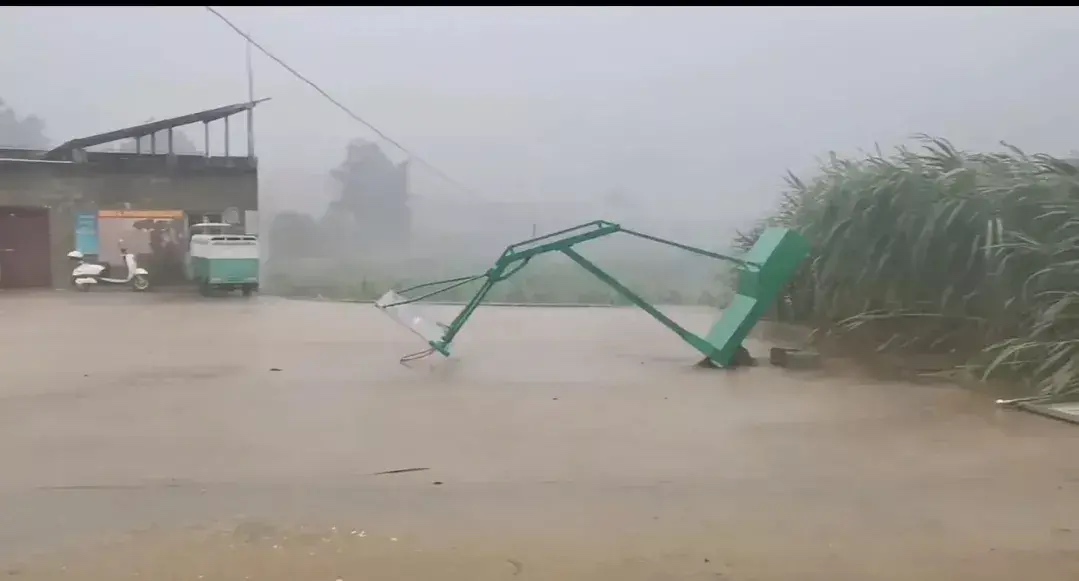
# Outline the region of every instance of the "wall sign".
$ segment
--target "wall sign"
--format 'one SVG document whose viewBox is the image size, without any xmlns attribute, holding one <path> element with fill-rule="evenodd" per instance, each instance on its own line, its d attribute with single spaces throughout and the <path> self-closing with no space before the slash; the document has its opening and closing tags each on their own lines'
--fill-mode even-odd
<svg viewBox="0 0 1079 581">
<path fill-rule="evenodd" d="M 75 238 L 75 249 L 81 252 L 85 255 L 97 255 L 99 252 L 98 213 L 95 212 L 91 213 L 80 213 L 76 215 Z"/>
</svg>

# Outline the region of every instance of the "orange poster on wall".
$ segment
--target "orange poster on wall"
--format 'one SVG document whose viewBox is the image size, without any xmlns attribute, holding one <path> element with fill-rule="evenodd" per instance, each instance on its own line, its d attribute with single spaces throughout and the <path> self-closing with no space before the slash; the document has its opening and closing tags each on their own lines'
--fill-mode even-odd
<svg viewBox="0 0 1079 581">
<path fill-rule="evenodd" d="M 149 219 L 154 220 L 180 220 L 184 219 L 185 213 L 180 210 L 99 210 L 99 218 L 104 219 L 113 218 Z"/>
</svg>

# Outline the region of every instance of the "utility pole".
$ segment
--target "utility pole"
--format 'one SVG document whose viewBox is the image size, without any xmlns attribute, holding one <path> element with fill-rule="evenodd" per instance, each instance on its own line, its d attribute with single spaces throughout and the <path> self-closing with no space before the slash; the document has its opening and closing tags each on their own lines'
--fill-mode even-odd
<svg viewBox="0 0 1079 581">
<path fill-rule="evenodd" d="M 254 86 L 252 60 L 251 41 L 246 41 L 246 66 L 249 103 L 254 102 Z M 247 150 L 249 159 L 254 160 L 255 156 L 254 145 L 253 107 L 249 107 L 246 114 L 247 119 Z"/>
</svg>

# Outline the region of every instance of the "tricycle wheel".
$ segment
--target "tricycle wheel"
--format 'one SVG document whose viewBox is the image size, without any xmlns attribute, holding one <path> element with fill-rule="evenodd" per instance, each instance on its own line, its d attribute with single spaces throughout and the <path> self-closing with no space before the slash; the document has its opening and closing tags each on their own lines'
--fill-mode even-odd
<svg viewBox="0 0 1079 581">
<path fill-rule="evenodd" d="M 210 285 L 205 281 L 199 281 L 199 294 L 205 297 L 209 297 L 212 293 L 212 289 Z"/>
<path fill-rule="evenodd" d="M 254 287 L 250 286 L 243 286 L 241 290 L 244 297 L 251 297 L 254 291 Z"/>
</svg>

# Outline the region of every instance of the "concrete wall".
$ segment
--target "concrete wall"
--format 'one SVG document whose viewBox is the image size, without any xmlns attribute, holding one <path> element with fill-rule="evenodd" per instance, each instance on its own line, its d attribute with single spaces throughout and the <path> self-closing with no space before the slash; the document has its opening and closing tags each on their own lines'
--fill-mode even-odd
<svg viewBox="0 0 1079 581">
<path fill-rule="evenodd" d="M 154 209 L 183 210 L 190 213 L 218 213 L 229 207 L 237 207 L 242 220 L 245 210 L 258 210 L 257 164 L 246 158 L 209 158 L 198 156 L 137 155 L 89 152 L 85 163 L 53 163 L 15 158 L 0 148 L 0 205 L 48 207 L 50 212 L 50 231 L 53 259 L 53 286 L 65 286 L 71 268 L 65 256 L 74 246 L 75 217 L 76 213 L 106 209 Z"/>
</svg>

